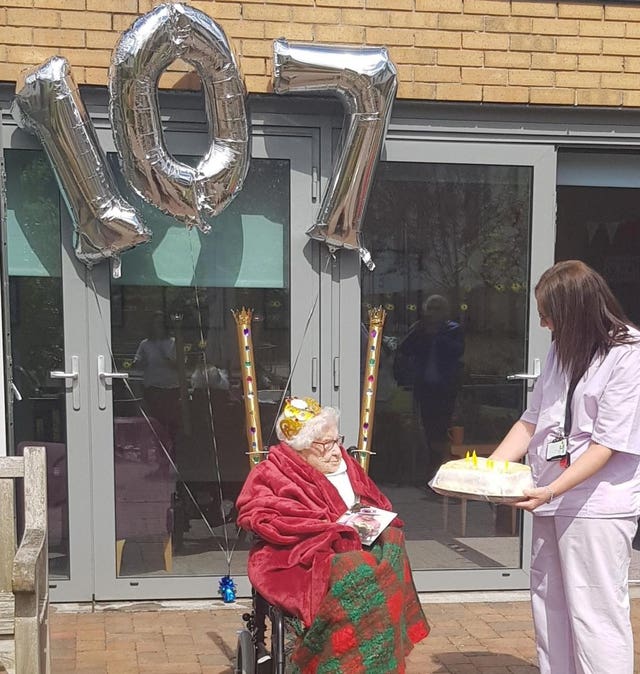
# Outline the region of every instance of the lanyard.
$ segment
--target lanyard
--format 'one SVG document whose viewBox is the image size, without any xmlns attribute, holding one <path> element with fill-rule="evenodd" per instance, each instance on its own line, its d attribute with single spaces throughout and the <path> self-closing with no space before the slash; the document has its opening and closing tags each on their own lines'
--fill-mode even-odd
<svg viewBox="0 0 640 674">
<path fill-rule="evenodd" d="M 567 399 L 565 408 L 564 431 L 564 437 L 568 438 L 570 433 L 572 421 L 572 412 L 571 407 L 573 395 L 578 382 L 580 377 L 572 379 L 569 387 L 567 395 Z"/>
</svg>

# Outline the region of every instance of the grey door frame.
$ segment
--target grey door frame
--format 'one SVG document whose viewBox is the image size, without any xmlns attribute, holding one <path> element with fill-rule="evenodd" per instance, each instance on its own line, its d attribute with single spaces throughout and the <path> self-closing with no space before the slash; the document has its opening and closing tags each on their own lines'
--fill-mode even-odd
<svg viewBox="0 0 640 674">
<path fill-rule="evenodd" d="M 554 145 L 511 144 L 491 142 L 458 142 L 434 141 L 424 137 L 399 138 L 390 133 L 383 148 L 382 161 L 425 163 L 455 163 L 462 164 L 530 166 L 533 172 L 529 310 L 528 325 L 528 371 L 533 372 L 535 359 L 543 363 L 550 344 L 550 334 L 539 325 L 532 285 L 544 270 L 553 264 L 555 237 L 556 149 Z M 521 567 L 515 568 L 456 570 L 414 570 L 413 575 L 418 591 L 489 590 L 513 590 L 528 587 L 529 561 L 528 551 L 531 544 L 531 516 L 526 513 L 523 521 Z M 361 294 L 357 260 L 345 257 L 343 261 L 343 282 L 340 288 L 340 300 L 341 334 L 359 335 Z M 341 362 L 359 363 L 360 345 L 358 338 L 340 344 Z M 360 386 L 342 392 L 342 404 L 349 398 L 348 406 L 359 410 Z M 358 415 L 348 419 L 349 428 L 342 432 L 357 436 Z"/>
<path fill-rule="evenodd" d="M 305 232 L 313 216 L 311 171 L 314 138 L 313 134 L 295 136 L 284 133 L 270 133 L 261 130 L 253 136 L 252 153 L 253 158 L 286 159 L 290 161 L 291 193 L 289 272 L 291 315 L 290 349 L 292 366 L 296 363 L 291 382 L 292 391 L 317 396 L 321 385 L 319 378 L 312 382 L 314 363 L 319 361 L 320 321 L 315 299 L 318 293 L 318 245 L 306 236 Z M 93 462 L 92 473 L 94 508 L 93 545 L 95 552 L 95 600 L 183 599 L 216 597 L 219 576 L 116 577 L 115 560 L 115 533 L 113 443 L 113 426 L 111 394 L 108 390 L 106 408 L 102 410 L 92 404 Z M 92 399 L 97 400 L 98 382 L 96 367 L 98 354 L 109 360 L 110 347 L 106 340 L 110 330 L 108 265 L 96 266 L 93 273 L 100 309 L 89 315 L 90 385 Z M 199 134 L 180 134 L 181 153 L 201 155 L 206 137 Z M 234 577 L 239 597 L 250 595 L 251 588 L 247 576 Z M 112 151 L 107 141 L 102 141 L 107 152 Z"/>
<path fill-rule="evenodd" d="M 342 429 L 351 445 L 357 440 L 360 401 L 359 397 L 360 261 L 357 252 L 343 250 L 333 259 L 322 245 L 309 240 L 304 233 L 312 222 L 331 169 L 331 138 L 335 132 L 333 120 L 307 117 L 304 127 L 271 127 L 267 120 L 254 126 L 255 147 L 254 156 L 265 156 L 267 141 L 291 143 L 295 153 L 301 153 L 298 165 L 292 164 L 292 230 L 291 251 L 304 250 L 304 264 L 291 264 L 292 318 L 295 292 L 300 300 L 298 321 L 292 325 L 291 342 L 292 360 L 304 335 L 304 345 L 295 371 L 291 390 L 317 396 L 325 403 L 338 405 L 342 411 Z M 555 145 L 507 143 L 491 138 L 484 142 L 443 142 L 393 129 L 389 134 L 383 150 L 382 161 L 442 161 L 462 163 L 494 163 L 530 165 L 534 168 L 531 277 L 535 279 L 554 259 L 556 149 Z M 115 559 L 111 548 L 98 540 L 97 526 L 92 535 L 90 507 L 70 507 L 72 579 L 58 582 L 51 595 L 54 601 L 77 601 L 95 598 L 201 597 L 215 595 L 215 584 L 210 576 L 197 578 L 115 579 Z M 512 589 L 526 586 L 528 564 L 526 552 L 521 569 L 457 571 L 435 570 L 413 572 L 419 589 Z M 96 437 L 97 429 L 77 423 L 69 425 L 70 460 L 78 469 L 70 468 L 70 503 L 110 503 L 89 488 L 90 451 L 104 459 L 106 453 L 91 446 L 91 437 Z M 549 338 L 537 325 L 536 303 L 531 302 L 529 362 L 547 352 Z M 14 127 L 5 131 L 6 147 L 41 148 L 34 139 Z M 307 289 L 303 273 L 310 266 L 318 276 L 321 289 L 319 303 L 305 331 L 316 289 Z M 180 132 L 180 151 L 188 154 L 204 144 L 201 128 L 196 133 Z M 99 116 L 96 120 L 98 137 L 106 153 L 114 149 L 109 127 Z M 63 273 L 78 276 L 86 272 L 69 249 Z M 102 297 L 108 278 L 108 265 L 99 265 L 95 270 L 104 275 L 104 281 L 95 281 Z M 523 551 L 530 544 L 530 524 L 525 517 Z M 245 595 L 250 589 L 246 578 L 238 578 L 238 592 Z M 113 531 L 113 511 L 111 517 L 99 516 L 106 531 Z M 65 297 L 66 306 L 87 306 L 76 297 Z M 93 356 L 82 367 L 89 368 L 92 387 L 95 364 Z M 106 484 L 104 472 L 94 468 L 93 479 Z M 108 436 L 98 432 L 102 442 L 113 435 L 110 424 L 99 423 L 99 428 L 109 427 Z M 72 317 L 66 335 L 80 324 Z M 135 588 L 126 587 L 131 579 L 140 581 Z M 319 167 L 319 186 L 314 177 L 315 166 Z M 297 207 L 294 194 L 303 195 Z M 88 451 L 73 450 L 74 444 Z M 107 301 L 104 316 L 109 319 Z M 69 354 L 75 345 L 66 346 Z M 86 280 L 78 287 L 87 288 Z M 106 455 L 112 455 L 112 445 Z"/>
<path fill-rule="evenodd" d="M 71 386 L 66 387 L 65 402 L 68 493 L 69 555 L 69 579 L 50 578 L 50 598 L 52 602 L 90 600 L 93 596 L 93 548 L 91 542 L 91 512 L 92 494 L 89 480 L 91 456 L 91 437 L 89 416 L 88 377 L 88 362 L 86 357 L 87 315 L 85 284 L 86 269 L 76 258 L 73 249 L 73 226 L 63 201 L 60 197 L 60 216 L 62 292 L 64 336 L 64 367 L 67 372 L 72 371 L 72 357 L 78 358 L 77 405 L 73 404 Z M 42 151 L 42 147 L 34 137 L 19 130 L 15 125 L 4 122 L 2 130 L 4 148 Z"/>
<path fill-rule="evenodd" d="M 110 264 L 97 264 L 91 272 L 76 258 L 73 249 L 73 225 L 66 208 L 61 207 L 65 366 L 70 369 L 72 355 L 79 358 L 79 381 L 80 409 L 73 410 L 70 388 L 66 396 L 69 493 L 70 578 L 52 581 L 51 598 L 54 602 L 85 601 L 97 599 L 199 598 L 217 596 L 216 576 L 148 578 L 115 578 L 114 534 L 115 526 L 113 491 L 113 429 L 111 400 L 107 399 L 107 410 L 99 410 L 97 399 L 97 354 L 109 355 L 105 335 L 110 333 L 109 280 Z M 291 323 L 290 344 L 291 362 L 297 361 L 292 377 L 292 391 L 322 397 L 321 371 L 317 366 L 320 361 L 321 327 L 318 298 L 319 286 L 320 246 L 304 234 L 315 216 L 318 188 L 311 177 L 318 174 L 311 166 L 318 163 L 319 134 L 317 128 L 274 127 L 263 125 L 253 128 L 252 155 L 257 158 L 290 159 L 291 194 L 289 279 L 291 296 Z M 177 131 L 168 135 L 168 143 L 177 143 L 182 154 L 201 154 L 208 144 L 204 127 L 196 125 L 192 132 Z M 4 146 L 14 149 L 43 150 L 37 139 L 19 129 L 9 121 L 3 128 Z M 111 131 L 99 115 L 95 120 L 98 138 L 105 153 L 115 151 Z M 239 596 L 250 594 L 250 585 L 246 577 L 235 578 Z M 100 321 L 104 321 L 109 328 L 105 333 Z"/>
</svg>

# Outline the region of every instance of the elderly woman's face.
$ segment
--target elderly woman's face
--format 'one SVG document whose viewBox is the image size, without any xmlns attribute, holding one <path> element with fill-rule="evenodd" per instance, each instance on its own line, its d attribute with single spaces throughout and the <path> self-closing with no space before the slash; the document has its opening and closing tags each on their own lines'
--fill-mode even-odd
<svg viewBox="0 0 640 674">
<path fill-rule="evenodd" d="M 342 457 L 340 447 L 343 441 L 343 437 L 338 434 L 338 428 L 335 426 L 330 426 L 323 430 L 316 439 L 312 442 L 310 447 L 304 449 L 299 452 L 301 457 L 312 466 L 324 474 L 333 473 L 338 469 Z"/>
</svg>

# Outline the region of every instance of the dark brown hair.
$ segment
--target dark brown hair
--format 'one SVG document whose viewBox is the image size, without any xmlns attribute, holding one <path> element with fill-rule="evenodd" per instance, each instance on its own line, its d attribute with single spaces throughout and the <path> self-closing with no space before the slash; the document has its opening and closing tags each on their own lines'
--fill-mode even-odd
<svg viewBox="0 0 640 674">
<path fill-rule="evenodd" d="M 541 311 L 553 326 L 553 337 L 560 366 L 575 381 L 582 376 L 595 355 L 605 356 L 613 345 L 637 341 L 628 333 L 630 322 L 602 276 L 580 260 L 567 260 L 558 263 L 544 272 L 534 290 Z"/>
</svg>

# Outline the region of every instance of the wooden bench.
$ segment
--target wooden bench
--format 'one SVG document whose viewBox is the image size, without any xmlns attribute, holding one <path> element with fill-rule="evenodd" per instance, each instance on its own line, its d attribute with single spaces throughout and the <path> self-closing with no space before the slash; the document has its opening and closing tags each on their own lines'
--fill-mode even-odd
<svg viewBox="0 0 640 674">
<path fill-rule="evenodd" d="M 47 525 L 46 456 L 44 447 L 24 447 L 24 457 L 0 457 L 0 673 L 19 674 L 50 674 L 48 617 L 48 560 Z M 23 494 L 24 532 L 21 542 L 17 545 L 15 507 L 16 481 L 22 477 Z"/>
</svg>

